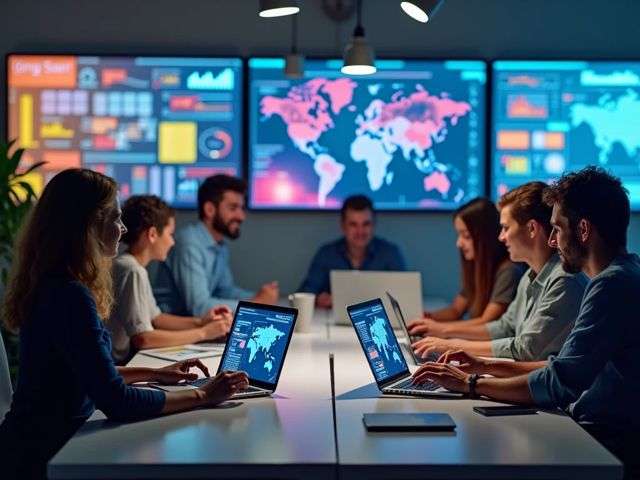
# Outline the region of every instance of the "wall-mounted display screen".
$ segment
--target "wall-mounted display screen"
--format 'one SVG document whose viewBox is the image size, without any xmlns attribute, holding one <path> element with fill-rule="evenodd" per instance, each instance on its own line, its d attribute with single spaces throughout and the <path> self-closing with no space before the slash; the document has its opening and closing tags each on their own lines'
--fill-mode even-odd
<svg viewBox="0 0 640 480">
<path fill-rule="evenodd" d="M 306 59 L 303 78 L 294 80 L 284 77 L 284 59 L 252 57 L 249 61 L 249 158 L 250 206 L 257 209 L 338 209 L 345 198 L 353 194 L 366 194 L 372 198 L 377 208 L 390 210 L 453 209 L 474 197 L 484 194 L 486 65 L 481 61 L 378 60 L 378 73 L 364 77 L 351 77 L 340 74 L 341 60 Z"/>
<path fill-rule="evenodd" d="M 215 173 L 241 174 L 242 158 L 243 64 L 238 58 L 152 57 L 38 55 L 11 54 L 7 60 L 8 88 L 8 138 L 17 138 L 19 146 L 25 148 L 24 167 L 39 161 L 47 162 L 41 169 L 28 175 L 28 180 L 38 193 L 51 177 L 63 169 L 82 166 L 102 172 L 116 179 L 123 199 L 135 194 L 157 194 L 175 207 L 195 207 L 198 184 L 204 178 Z"/>
<path fill-rule="evenodd" d="M 553 181 L 564 172 L 578 170 L 588 165 L 598 165 L 620 177 L 630 193 L 632 208 L 640 210 L 640 62 L 564 61 L 496 61 L 493 65 L 493 128 L 492 195 L 495 199 L 514 187 L 531 180 Z"/>
</svg>

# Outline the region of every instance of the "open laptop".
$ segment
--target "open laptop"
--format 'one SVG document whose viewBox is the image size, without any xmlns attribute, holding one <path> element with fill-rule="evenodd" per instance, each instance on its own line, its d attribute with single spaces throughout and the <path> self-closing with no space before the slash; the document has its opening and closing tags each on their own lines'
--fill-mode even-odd
<svg viewBox="0 0 640 480">
<path fill-rule="evenodd" d="M 445 389 L 434 383 L 429 382 L 418 385 L 412 385 L 412 378 L 407 364 L 405 360 L 381 299 L 379 298 L 346 307 L 347 311 L 380 391 L 384 394 L 415 396 L 432 396 L 452 398 L 460 398 L 462 394 Z"/>
<path fill-rule="evenodd" d="M 236 371 L 241 370 L 247 373 L 250 386 L 246 389 L 235 393 L 231 398 L 242 398 L 268 396 L 275 391 L 291 339 L 298 313 L 297 309 L 287 307 L 259 304 L 240 300 L 236 309 L 228 340 L 224 349 L 217 373 L 224 371 Z M 202 378 L 190 383 L 194 386 L 198 386 L 206 382 L 210 378 Z"/>
<path fill-rule="evenodd" d="M 333 306 L 333 314 L 336 325 L 352 325 L 345 313 L 346 306 L 374 298 L 382 298 L 387 310 L 391 308 L 385 295 L 386 290 L 393 291 L 397 299 L 402 306 L 407 318 L 422 317 L 423 307 L 421 272 L 373 271 L 344 270 L 331 270 L 330 277 Z M 391 322 L 394 328 L 400 328 L 395 319 Z"/>
<path fill-rule="evenodd" d="M 386 294 L 397 320 L 401 327 L 408 343 L 406 349 L 416 365 L 420 365 L 429 361 L 434 362 L 438 360 L 440 354 L 430 354 L 424 358 L 417 356 L 411 347 L 413 343 L 423 338 L 421 335 L 410 335 L 408 329 L 406 320 L 403 314 L 401 306 L 394 296 L 387 290 Z"/>
</svg>

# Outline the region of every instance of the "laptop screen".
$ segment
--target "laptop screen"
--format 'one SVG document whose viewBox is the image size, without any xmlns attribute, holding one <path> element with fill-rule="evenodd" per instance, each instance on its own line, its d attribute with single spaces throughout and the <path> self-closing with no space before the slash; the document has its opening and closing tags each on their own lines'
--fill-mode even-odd
<svg viewBox="0 0 640 480">
<path fill-rule="evenodd" d="M 276 386 L 293 330 L 297 313 L 295 309 L 257 304 L 246 302 L 240 302 L 237 308 L 229 338 L 220 364 L 219 371 L 234 371 L 241 370 L 246 372 L 252 384 L 256 383 L 266 388 Z"/>
<path fill-rule="evenodd" d="M 408 368 L 382 302 L 380 298 L 348 307 L 348 312 L 373 373 L 377 383 L 383 383 L 403 373 L 408 373 Z"/>
</svg>

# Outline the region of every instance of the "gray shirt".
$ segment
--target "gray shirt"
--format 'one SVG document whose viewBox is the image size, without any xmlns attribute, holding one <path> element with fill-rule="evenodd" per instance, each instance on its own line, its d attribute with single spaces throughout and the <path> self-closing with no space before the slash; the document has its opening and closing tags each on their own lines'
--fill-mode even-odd
<svg viewBox="0 0 640 480">
<path fill-rule="evenodd" d="M 575 325 L 564 344 L 557 357 L 552 357 L 546 367 L 530 373 L 528 377 L 529 389 L 536 405 L 547 408 L 568 408 L 575 419 L 637 430 L 640 426 L 640 343 L 640 323 L 638 319 L 640 308 L 640 259 L 635 254 L 623 254 L 614 259 L 608 267 L 592 279 L 586 289 Z"/>
<path fill-rule="evenodd" d="M 559 256 L 555 253 L 549 259 L 537 275 L 530 268 L 519 282 L 515 299 L 501 317 L 486 325 L 490 336 L 493 356 L 511 358 L 522 361 L 532 361 L 545 360 L 548 356 L 559 352 L 577 317 L 580 305 L 588 280 L 584 274 L 571 274 L 564 271 Z"/>
<path fill-rule="evenodd" d="M 116 363 L 122 363 L 130 357 L 130 338 L 135 335 L 153 330 L 152 319 L 161 314 L 153 295 L 147 271 L 130 253 L 123 253 L 114 260 L 112 269 L 113 287 L 115 302 L 113 310 L 107 324 L 112 336 L 112 354 Z"/>
</svg>

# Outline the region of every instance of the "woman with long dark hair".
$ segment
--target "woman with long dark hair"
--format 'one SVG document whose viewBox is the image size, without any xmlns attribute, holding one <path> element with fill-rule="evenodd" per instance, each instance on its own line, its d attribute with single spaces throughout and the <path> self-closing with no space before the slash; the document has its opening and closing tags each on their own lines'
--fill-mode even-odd
<svg viewBox="0 0 640 480">
<path fill-rule="evenodd" d="M 243 372 L 220 374 L 200 389 L 170 393 L 133 387 L 128 384 L 141 381 L 173 382 L 198 376 L 189 369 L 196 366 L 208 375 L 206 367 L 198 361 L 182 362 L 161 369 L 116 367 L 112 361 L 110 337 L 102 321 L 108 317 L 113 303 L 110 266 L 122 234 L 126 230 L 120 219 L 116 183 L 108 177 L 86 169 L 70 169 L 60 173 L 49 182 L 26 223 L 17 244 L 13 270 L 5 298 L 4 317 L 7 327 L 20 333 L 20 372 L 11 407 L 0 427 L 0 461 L 4 478 L 44 477 L 46 463 L 98 407 L 110 419 L 127 420 L 218 404 L 249 383 Z"/>
<path fill-rule="evenodd" d="M 480 324 L 495 320 L 502 315 L 515 296 L 517 285 L 524 269 L 510 261 L 506 248 L 498 239 L 500 231 L 499 213 L 492 201 L 485 198 L 477 198 L 458 208 L 454 213 L 454 227 L 457 233 L 456 245 L 460 252 L 462 286 L 461 290 L 449 306 L 432 312 L 425 312 L 425 318 L 412 321 L 409 325 L 409 332 L 414 335 L 438 335 L 443 322 L 460 320 L 468 313 L 470 324 Z"/>
</svg>

